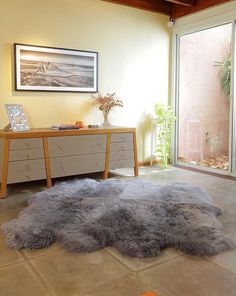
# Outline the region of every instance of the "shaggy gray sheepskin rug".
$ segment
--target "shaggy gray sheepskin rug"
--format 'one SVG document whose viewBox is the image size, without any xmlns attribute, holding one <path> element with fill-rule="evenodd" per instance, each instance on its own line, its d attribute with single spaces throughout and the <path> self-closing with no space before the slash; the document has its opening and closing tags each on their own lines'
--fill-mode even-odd
<svg viewBox="0 0 236 296">
<path fill-rule="evenodd" d="M 159 255 L 162 249 L 171 247 L 193 255 L 206 256 L 213 255 L 225 250 L 233 248 L 234 244 L 230 239 L 222 233 L 222 225 L 215 217 L 222 213 L 221 209 L 213 205 L 211 199 L 203 189 L 183 183 L 172 183 L 165 185 L 159 185 L 153 182 L 140 180 L 128 181 L 110 179 L 100 182 L 89 179 L 61 183 L 45 191 L 35 194 L 31 199 L 27 208 L 20 212 L 18 218 L 4 224 L 2 230 L 6 237 L 7 246 L 14 249 L 20 249 L 24 248 L 35 249 L 47 247 L 57 241 L 68 250 L 78 252 L 92 252 L 108 246 L 114 247 L 126 255 L 136 257 L 150 257 Z"/>
</svg>

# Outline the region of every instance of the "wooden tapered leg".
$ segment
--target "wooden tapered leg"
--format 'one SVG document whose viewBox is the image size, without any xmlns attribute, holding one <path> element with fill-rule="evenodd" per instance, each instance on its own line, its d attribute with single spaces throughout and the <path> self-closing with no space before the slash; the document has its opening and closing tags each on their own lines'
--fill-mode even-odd
<svg viewBox="0 0 236 296">
<path fill-rule="evenodd" d="M 3 146 L 3 154 L 2 169 L 1 167 L 2 171 L 1 185 L 0 198 L 5 198 L 7 194 L 7 184 L 8 168 L 9 152 L 9 148 L 10 140 L 8 139 L 4 139 Z"/>
<path fill-rule="evenodd" d="M 133 134 L 133 141 L 134 157 L 134 175 L 137 177 L 139 174 L 138 169 L 138 165 L 137 150 L 137 144 L 136 135 L 136 131 L 134 131 Z"/>
<path fill-rule="evenodd" d="M 49 138 L 45 137 L 43 139 L 44 154 L 45 164 L 46 172 L 47 182 L 47 186 L 48 188 L 52 187 L 51 173 L 50 162 L 48 148 L 48 139 Z"/>
<path fill-rule="evenodd" d="M 105 164 L 105 169 L 103 173 L 103 179 L 107 179 L 108 177 L 109 169 L 110 153 L 110 149 L 111 135 L 109 132 L 107 135 L 106 153 Z"/>
</svg>

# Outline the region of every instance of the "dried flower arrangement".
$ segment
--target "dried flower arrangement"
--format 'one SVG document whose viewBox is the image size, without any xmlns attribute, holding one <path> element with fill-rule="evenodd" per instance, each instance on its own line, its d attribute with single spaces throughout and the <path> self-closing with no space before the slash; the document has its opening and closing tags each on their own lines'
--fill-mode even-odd
<svg viewBox="0 0 236 296">
<path fill-rule="evenodd" d="M 123 102 L 122 100 L 117 98 L 115 91 L 114 93 L 103 95 L 100 93 L 98 93 L 97 97 L 94 97 L 95 103 L 95 104 L 100 111 L 102 111 L 104 117 L 104 121 L 103 126 L 109 126 L 108 116 L 110 111 L 114 109 L 112 108 L 119 107 L 123 107 Z"/>
<path fill-rule="evenodd" d="M 97 105 L 98 109 L 102 111 L 105 110 L 109 111 L 113 109 L 115 107 L 123 107 L 123 103 L 122 100 L 121 100 L 116 97 L 116 93 L 115 92 L 111 94 L 108 93 L 105 95 L 104 96 L 99 93 L 98 92 L 98 96 L 94 98 L 95 100 L 95 104 Z"/>
</svg>

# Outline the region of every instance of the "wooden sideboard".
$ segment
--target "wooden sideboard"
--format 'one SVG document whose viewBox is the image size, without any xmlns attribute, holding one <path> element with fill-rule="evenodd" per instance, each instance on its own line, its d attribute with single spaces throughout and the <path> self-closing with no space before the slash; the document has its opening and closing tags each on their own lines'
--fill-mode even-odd
<svg viewBox="0 0 236 296">
<path fill-rule="evenodd" d="M 95 172 L 103 172 L 103 179 L 107 178 L 109 170 L 120 168 L 130 167 L 134 167 L 134 175 L 138 176 L 137 148 L 136 137 L 136 128 L 111 127 L 113 128 L 102 129 L 84 128 L 77 130 L 32 129 L 24 132 L 0 131 L 0 178 L 1 186 L 0 197 L 3 198 L 7 195 L 7 184 L 17 183 L 43 179 L 47 179 L 47 187 L 52 187 L 52 178 L 76 175 Z"/>
</svg>

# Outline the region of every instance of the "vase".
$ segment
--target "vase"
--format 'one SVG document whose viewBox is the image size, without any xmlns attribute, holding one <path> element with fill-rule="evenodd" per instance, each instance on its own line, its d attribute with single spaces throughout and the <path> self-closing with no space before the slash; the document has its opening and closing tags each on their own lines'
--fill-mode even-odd
<svg viewBox="0 0 236 296">
<path fill-rule="evenodd" d="M 106 128 L 111 126 L 110 122 L 109 121 L 109 111 L 107 110 L 102 110 L 103 116 L 103 120 L 102 127 Z"/>
</svg>

